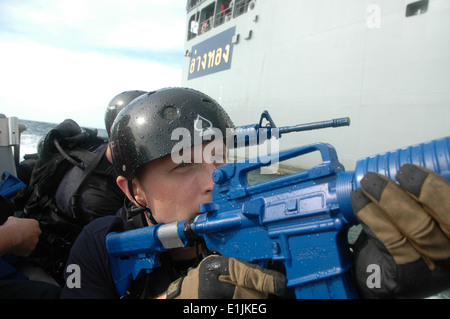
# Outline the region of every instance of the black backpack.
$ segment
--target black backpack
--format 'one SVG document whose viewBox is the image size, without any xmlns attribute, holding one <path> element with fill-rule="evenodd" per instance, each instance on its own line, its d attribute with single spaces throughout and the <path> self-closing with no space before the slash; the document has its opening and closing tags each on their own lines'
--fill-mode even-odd
<svg viewBox="0 0 450 319">
<path fill-rule="evenodd" d="M 59 284 L 63 285 L 63 273 L 72 245 L 84 226 L 83 222 L 78 217 L 78 190 L 88 176 L 94 172 L 96 167 L 103 155 L 105 149 L 96 153 L 90 151 L 100 144 L 104 144 L 107 140 L 97 137 L 97 130 L 83 129 L 74 121 L 69 119 L 61 123 L 47 134 L 40 148 L 39 157 L 32 171 L 29 185 L 22 189 L 13 200 L 16 210 L 22 210 L 22 218 L 33 218 L 39 221 L 42 233 L 38 244 L 31 256 L 33 262 L 50 274 Z M 74 166 L 81 168 L 83 173 L 72 196 L 70 208 L 71 215 L 59 210 L 56 204 L 55 196 L 58 186 L 65 175 Z"/>
</svg>

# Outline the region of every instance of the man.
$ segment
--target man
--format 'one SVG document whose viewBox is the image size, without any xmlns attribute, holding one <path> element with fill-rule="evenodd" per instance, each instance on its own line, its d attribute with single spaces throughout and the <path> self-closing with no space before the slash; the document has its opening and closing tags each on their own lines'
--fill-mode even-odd
<svg viewBox="0 0 450 319">
<path fill-rule="evenodd" d="M 61 123 L 47 134 L 40 148 L 40 157 L 33 171 L 30 185 L 21 191 L 21 196 L 17 196 L 14 200 L 18 210 L 23 209 L 23 217 L 32 218 L 38 220 L 42 231 L 39 242 L 31 257 L 33 263 L 46 271 L 61 285 L 63 284 L 63 271 L 71 246 L 83 227 L 96 218 L 101 216 L 115 214 L 123 204 L 126 197 L 116 183 L 117 176 L 113 167 L 108 142 L 103 138 L 99 138 L 96 131 L 86 129 L 82 130 L 77 123 L 69 119 Z M 109 137 L 110 128 L 115 117 L 130 101 L 147 92 L 134 90 L 122 92 L 114 97 L 109 103 L 105 113 L 105 127 Z M 46 280 L 48 276 L 43 277 L 36 269 L 25 263 L 26 268 L 20 269 L 31 278 Z"/>
<path fill-rule="evenodd" d="M 419 297 L 427 297 L 450 286 L 450 182 L 441 176 L 424 168 L 409 164 L 400 167 L 396 177 L 398 184 L 385 177 L 369 172 L 361 181 L 361 188 L 352 193 L 352 206 L 362 226 L 363 230 L 354 247 L 356 261 L 355 276 L 361 295 L 368 298 Z M 371 272 L 366 271 L 373 265 L 379 266 L 381 271 L 380 286 L 376 287 L 369 283 Z"/>
<path fill-rule="evenodd" d="M 124 207 L 119 215 L 102 218 L 94 221 L 84 229 L 72 250 L 67 264 L 77 264 L 80 268 L 81 288 L 64 287 L 62 298 L 119 298 L 112 277 L 105 242 L 106 233 L 158 223 L 166 223 L 192 217 L 198 214 L 199 204 L 211 201 L 213 186 L 211 175 L 216 167 L 224 163 L 225 149 L 223 140 L 217 139 L 212 141 L 205 136 L 205 131 L 196 129 L 194 124 L 198 117 L 205 119 L 225 137 L 227 128 L 233 127 L 233 123 L 219 104 L 204 94 L 193 90 L 180 88 L 169 88 L 139 97 L 127 106 L 119 115 L 114 123 L 111 134 L 111 147 L 114 164 L 119 175 L 117 183 L 133 204 L 129 207 Z M 169 284 L 185 275 L 189 267 L 196 266 L 203 257 L 198 251 L 203 250 L 199 246 L 174 250 L 161 256 L 162 267 L 149 275 L 141 282 L 134 282 L 129 297 L 165 297 Z M 285 285 L 285 278 L 281 274 L 261 269 L 233 260 L 237 269 L 244 269 L 253 274 L 255 280 L 247 288 L 225 282 L 212 286 L 205 287 L 209 297 L 232 297 L 234 293 L 246 296 L 254 295 L 265 296 L 269 293 L 281 293 Z M 183 150 L 187 152 L 192 148 L 200 149 L 203 159 L 175 163 L 170 156 L 179 141 L 172 139 L 172 132 L 181 127 L 189 130 L 191 141 L 188 148 Z M 213 256 L 202 260 L 203 264 L 221 263 L 221 269 L 228 267 L 229 259 L 218 259 Z M 258 285 L 268 282 L 263 288 Z"/>
<path fill-rule="evenodd" d="M 59 298 L 61 287 L 42 281 L 28 280 L 11 265 L 2 259 L 0 262 L 0 299 L 47 299 Z M 11 215 L 0 227 L 0 258 L 8 254 L 12 256 L 23 257 L 27 257 L 35 248 L 39 240 L 39 236 L 41 233 L 38 222 L 34 219 L 18 218 Z"/>
<path fill-rule="evenodd" d="M 89 150 L 94 154 L 97 154 L 100 158 L 91 174 L 87 175 L 84 181 L 80 184 L 84 171 L 76 166 L 70 169 L 65 175 L 58 187 L 55 197 L 58 208 L 65 214 L 69 216 L 77 215 L 78 224 L 83 226 L 98 217 L 113 214 L 123 205 L 124 195 L 117 186 L 115 181 L 116 177 L 112 164 L 112 160 L 108 143 L 104 142 L 94 146 Z M 105 112 L 105 128 L 109 138 L 112 124 L 118 113 L 128 104 L 133 100 L 146 92 L 137 90 L 125 91 L 115 96 L 109 103 Z M 76 195 L 77 201 L 72 200 L 75 193 Z"/>
<path fill-rule="evenodd" d="M 106 235 L 113 231 L 121 231 L 158 223 L 167 223 L 191 218 L 198 214 L 199 204 L 211 202 L 213 186 L 211 175 L 216 167 L 224 163 L 225 154 L 224 143 L 218 136 L 226 137 L 226 130 L 234 125 L 219 104 L 204 94 L 193 90 L 181 88 L 171 88 L 144 95 L 130 103 L 115 120 L 111 134 L 111 146 L 113 161 L 118 173 L 117 183 L 133 205 L 122 208 L 118 215 L 98 219 L 86 227 L 72 249 L 68 265 L 77 265 L 80 270 L 80 288 L 63 287 L 62 298 L 118 298 L 111 272 L 105 242 Z M 284 295 L 286 282 L 282 273 L 265 269 L 225 256 L 208 255 L 207 247 L 199 243 L 193 247 L 176 249 L 161 255 L 161 266 L 140 281 L 133 282 L 127 297 L 162 298 L 265 298 L 271 295 Z M 372 256 L 381 256 L 396 274 L 385 278 L 396 286 L 385 289 L 383 296 L 391 297 L 408 289 L 408 285 L 402 281 L 404 274 L 416 275 L 415 267 L 410 268 L 410 263 L 419 263 L 422 271 L 421 259 L 399 259 L 395 257 L 398 252 L 382 248 L 385 237 L 370 233 L 371 221 L 364 220 L 364 226 L 372 236 L 363 243 L 356 246 L 358 270 L 372 260 Z M 448 247 L 444 237 L 437 242 L 430 241 L 439 253 L 433 255 L 435 268 L 439 271 L 427 278 L 440 281 L 447 268 L 441 262 L 447 259 Z M 372 202 L 364 196 L 370 195 L 370 191 L 355 197 L 354 204 L 359 216 L 373 207 L 369 204 L 381 199 L 378 195 L 391 193 L 392 189 L 380 182 Z M 176 161 L 174 154 L 180 152 L 178 135 L 172 133 L 183 127 L 189 136 L 189 141 L 181 150 L 183 162 Z M 357 273 L 358 282 L 365 282 L 363 273 Z M 197 125 L 200 118 L 207 122 L 207 126 Z M 215 135 L 212 127 L 223 133 Z M 196 160 L 195 154 L 201 154 L 201 160 Z M 375 178 L 368 175 L 369 184 Z M 406 176 L 419 174 L 406 172 Z M 362 295 L 369 295 L 362 289 Z M 444 204 L 446 210 L 450 205 Z M 397 234 L 391 226 L 392 233 Z M 370 254 L 363 254 L 367 250 Z"/>
</svg>

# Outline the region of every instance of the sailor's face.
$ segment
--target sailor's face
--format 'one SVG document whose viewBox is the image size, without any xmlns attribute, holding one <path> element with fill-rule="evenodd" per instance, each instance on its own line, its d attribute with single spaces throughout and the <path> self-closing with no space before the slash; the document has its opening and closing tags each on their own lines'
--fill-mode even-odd
<svg viewBox="0 0 450 319">
<path fill-rule="evenodd" d="M 225 146 L 221 140 L 216 140 L 208 143 L 205 143 L 196 149 L 192 148 L 188 157 L 184 156 L 184 161 L 180 163 L 170 155 L 160 159 L 151 162 L 144 167 L 139 179 L 143 192 L 142 196 L 147 206 L 152 212 L 154 219 L 159 223 L 168 223 L 191 218 L 199 213 L 199 204 L 211 202 L 213 188 L 212 173 L 219 166 L 226 162 L 226 153 Z M 199 151 L 201 148 L 201 160 L 199 160 Z M 198 153 L 194 159 L 196 150 Z"/>
</svg>

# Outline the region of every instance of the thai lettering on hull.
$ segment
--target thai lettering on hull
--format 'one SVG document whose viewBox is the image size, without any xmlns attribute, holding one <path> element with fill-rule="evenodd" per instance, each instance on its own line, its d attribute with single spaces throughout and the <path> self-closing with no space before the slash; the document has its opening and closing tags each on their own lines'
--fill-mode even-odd
<svg viewBox="0 0 450 319">
<path fill-rule="evenodd" d="M 200 77 L 206 75 L 230 69 L 231 65 L 233 46 L 232 40 L 235 33 L 235 26 L 215 36 L 192 47 L 190 64 L 188 76 L 188 80 Z"/>
</svg>

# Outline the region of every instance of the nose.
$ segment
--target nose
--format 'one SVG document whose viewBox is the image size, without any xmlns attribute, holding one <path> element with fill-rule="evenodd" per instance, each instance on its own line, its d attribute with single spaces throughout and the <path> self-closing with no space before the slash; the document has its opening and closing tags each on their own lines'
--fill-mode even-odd
<svg viewBox="0 0 450 319">
<path fill-rule="evenodd" d="M 201 184 L 202 193 L 206 195 L 208 195 L 212 196 L 212 194 L 214 183 L 212 179 L 212 175 L 217 166 L 214 164 L 203 163 L 202 165 Z"/>
</svg>

